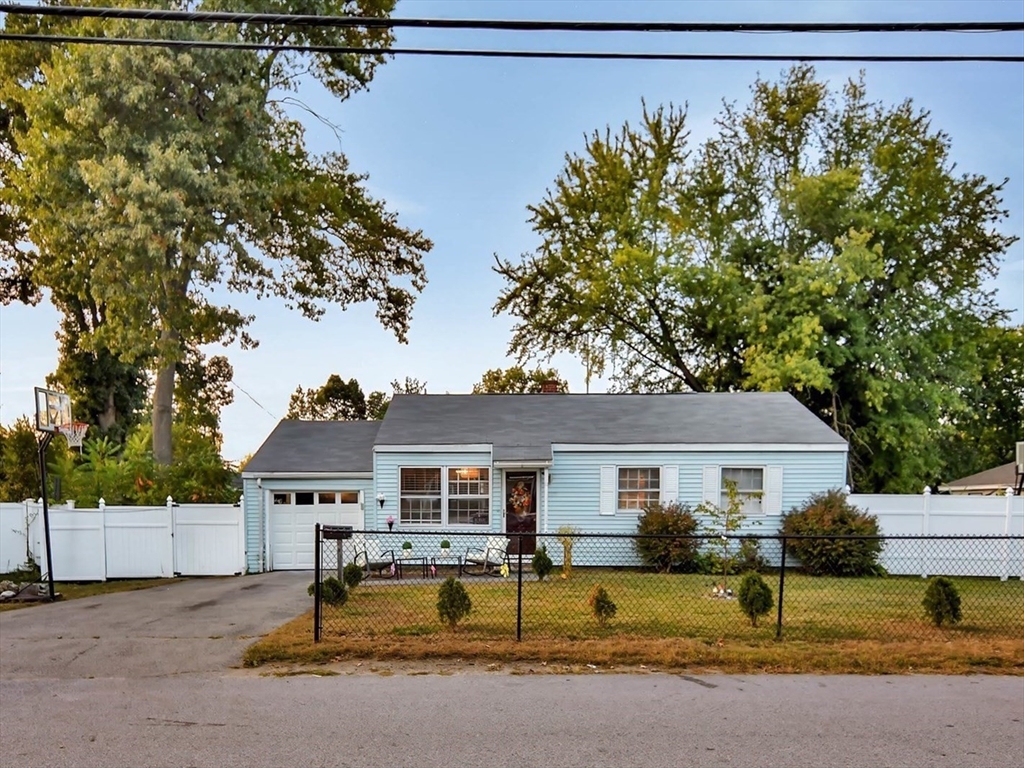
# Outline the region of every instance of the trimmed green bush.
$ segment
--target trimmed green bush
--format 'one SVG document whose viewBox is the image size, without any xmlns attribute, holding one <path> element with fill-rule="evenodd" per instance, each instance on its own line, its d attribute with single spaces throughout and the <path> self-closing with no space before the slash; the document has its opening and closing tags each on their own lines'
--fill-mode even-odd
<svg viewBox="0 0 1024 768">
<path fill-rule="evenodd" d="M 638 520 L 637 533 L 641 535 L 678 536 L 682 538 L 634 538 L 634 546 L 638 555 L 645 564 L 661 572 L 697 572 L 699 563 L 698 539 L 684 537 L 696 535 L 699 524 L 688 506 L 675 503 L 664 505 L 654 504 L 643 511 Z"/>
<path fill-rule="evenodd" d="M 744 575 L 739 586 L 737 597 L 741 610 L 751 621 L 752 626 L 756 627 L 758 618 L 769 613 L 774 606 L 772 590 L 760 575 L 754 571 Z"/>
<path fill-rule="evenodd" d="M 546 551 L 546 547 L 542 545 L 538 547 L 532 558 L 531 565 L 532 570 L 537 576 L 539 581 L 543 581 L 553 570 L 553 563 Z"/>
<path fill-rule="evenodd" d="M 836 490 L 813 495 L 802 507 L 792 509 L 783 516 L 781 533 L 787 536 L 879 536 L 877 518 L 850 504 L 845 494 Z M 877 561 L 883 545 L 880 539 L 793 539 L 787 541 L 787 551 L 799 559 L 805 572 L 812 575 L 843 576 L 876 576 L 886 574 Z"/>
<path fill-rule="evenodd" d="M 353 589 L 359 585 L 363 579 L 364 574 L 361 566 L 353 562 L 346 565 L 343 571 L 343 578 L 344 582 L 349 589 Z"/>
<path fill-rule="evenodd" d="M 928 615 L 937 627 L 941 627 L 944 622 L 952 625 L 960 622 L 962 617 L 961 608 L 961 600 L 958 590 L 951 580 L 945 577 L 940 577 L 929 580 L 922 603 Z"/>
<path fill-rule="evenodd" d="M 469 615 L 472 609 L 472 602 L 468 593 L 462 583 L 454 577 L 449 576 L 439 589 L 437 605 L 438 614 L 442 622 L 446 623 L 454 631 L 459 621 Z"/>
<path fill-rule="evenodd" d="M 597 583 L 594 587 L 588 599 L 588 603 L 596 620 L 601 627 L 605 627 L 609 620 L 615 616 L 617 608 L 605 588 L 601 585 Z"/>
</svg>

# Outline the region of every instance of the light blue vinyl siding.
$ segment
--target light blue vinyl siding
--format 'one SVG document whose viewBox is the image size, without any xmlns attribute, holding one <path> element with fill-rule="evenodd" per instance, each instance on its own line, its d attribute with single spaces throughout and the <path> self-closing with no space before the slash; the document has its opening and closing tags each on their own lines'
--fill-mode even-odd
<svg viewBox="0 0 1024 768">
<path fill-rule="evenodd" d="M 485 467 L 490 469 L 490 494 L 491 500 L 490 525 L 486 527 L 466 526 L 450 526 L 455 530 L 478 531 L 502 531 L 501 472 L 491 468 L 491 454 L 487 452 L 447 452 L 444 446 L 438 446 L 437 452 L 375 452 L 374 459 L 375 488 L 373 493 L 374 501 L 372 513 L 367 503 L 366 518 L 367 529 L 387 531 L 386 518 L 390 515 L 396 519 L 395 530 L 399 530 L 399 468 L 404 467 Z M 437 526 L 410 526 L 409 530 L 431 530 Z M 376 497 L 382 493 L 386 497 L 383 509 L 376 501 Z"/>
<path fill-rule="evenodd" d="M 600 515 L 600 468 L 605 465 L 620 467 L 656 467 L 675 466 L 679 467 L 678 501 L 695 508 L 703 499 L 703 470 L 704 466 L 731 467 L 753 466 L 758 467 L 778 466 L 783 468 L 782 495 L 782 512 L 802 503 L 813 493 L 843 486 L 846 482 L 846 452 L 667 452 L 663 451 L 567 452 L 555 451 L 551 473 L 547 531 L 554 532 L 561 525 L 572 525 L 585 532 L 608 533 L 631 533 L 636 531 L 637 514 L 621 512 L 610 515 Z M 779 515 L 763 515 L 761 525 L 748 524 L 746 530 L 757 533 L 775 533 L 779 524 Z"/>
<path fill-rule="evenodd" d="M 371 504 L 375 506 L 373 499 L 373 480 L 369 478 L 339 478 L 326 475 L 322 478 L 305 479 L 269 478 L 262 479 L 262 489 L 257 488 L 255 479 L 247 478 L 243 480 L 245 514 L 247 570 L 251 573 L 258 572 L 260 567 L 261 530 L 266 518 L 264 505 L 269 491 L 315 491 L 334 492 L 349 491 L 364 492 L 364 525 L 368 524 L 372 512 Z M 267 531 L 262 535 L 262 545 L 266 547 Z M 269 568 L 264 555 L 264 569 Z"/>
</svg>

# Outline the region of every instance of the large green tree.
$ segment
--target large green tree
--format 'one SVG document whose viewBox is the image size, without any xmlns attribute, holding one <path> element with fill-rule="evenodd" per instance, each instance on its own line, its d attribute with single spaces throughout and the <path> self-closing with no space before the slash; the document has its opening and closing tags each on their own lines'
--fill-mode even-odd
<svg viewBox="0 0 1024 768">
<path fill-rule="evenodd" d="M 331 374 L 323 386 L 316 388 L 297 387 L 290 399 L 288 411 L 285 418 L 307 420 L 380 420 L 385 417 L 392 396 L 382 391 L 373 391 L 367 396 L 356 378 L 344 380 L 337 374 Z M 404 381 L 395 380 L 391 382 L 393 394 L 426 394 L 426 383 L 407 376 Z"/>
<path fill-rule="evenodd" d="M 776 82 L 757 80 L 747 106 L 726 105 L 716 122 L 716 134 L 697 147 L 689 145 L 686 111 L 671 107 L 645 110 L 641 124 L 589 135 L 584 153 L 572 156 L 543 200 L 528 210 L 542 245 L 518 261 L 500 260 L 496 269 L 507 281 L 495 308 L 517 317 L 510 348 L 520 358 L 568 350 L 599 372 L 612 362 L 611 379 L 618 390 L 648 391 L 761 389 L 790 391 L 851 442 L 851 478 L 859 490 L 916 492 L 949 470 L 936 446 L 970 405 L 968 395 L 980 366 L 979 341 L 1007 319 L 983 282 L 993 275 L 1013 238 L 1003 233 L 1002 183 L 954 170 L 949 138 L 909 101 L 890 106 L 868 100 L 863 77 L 833 93 L 808 66 L 797 66 Z"/>
<path fill-rule="evenodd" d="M 159 464 L 171 462 L 171 429 L 176 372 L 188 349 L 214 342 L 256 344 L 245 331 L 252 318 L 214 296 L 218 289 L 280 298 L 312 319 L 320 318 L 328 306 L 375 302 L 380 322 L 404 342 L 415 296 L 426 284 L 421 258 L 431 244 L 421 233 L 400 227 L 396 216 L 366 192 L 365 177 L 352 171 L 340 152 L 317 156 L 307 150 L 302 125 L 285 110 L 300 80 L 311 76 L 339 101 L 367 86 L 383 56 L 157 48 L 6 44 L 0 51 L 0 106 L 9 120 L 0 161 L 2 211 L 31 247 L 14 249 L 15 266 L 2 276 L 9 291 L 26 285 L 90 296 L 104 307 L 104 320 L 79 339 L 83 349 L 108 349 L 132 366 L 144 358 L 154 371 L 152 405 L 153 451 Z M 317 29 L 300 26 L 177 24 L 143 21 L 37 19 L 9 15 L 6 26 L 13 32 L 51 31 L 92 36 L 167 37 L 323 45 L 380 46 L 392 40 L 387 29 Z M 273 11 L 386 17 L 395 0 L 279 0 Z M 214 10 L 239 4 L 209 0 L 205 2 L 170 2 L 168 6 Z"/>
<path fill-rule="evenodd" d="M 473 394 L 510 394 L 541 393 L 546 382 L 555 382 L 558 392 L 568 393 L 568 385 L 555 368 L 542 369 L 538 368 L 527 371 L 523 366 L 512 366 L 506 369 L 489 369 L 483 375 L 480 382 L 474 384 L 472 390 Z"/>
</svg>

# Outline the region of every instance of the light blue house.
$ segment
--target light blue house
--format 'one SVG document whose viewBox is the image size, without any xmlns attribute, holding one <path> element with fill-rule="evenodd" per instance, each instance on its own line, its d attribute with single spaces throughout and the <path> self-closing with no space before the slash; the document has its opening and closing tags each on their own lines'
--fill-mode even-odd
<svg viewBox="0 0 1024 768">
<path fill-rule="evenodd" d="M 280 422 L 243 471 L 249 571 L 313 568 L 313 523 L 353 525 L 356 529 L 385 530 L 390 516 L 397 531 L 553 532 L 567 524 L 587 532 L 635 532 L 639 513 L 651 502 L 722 503 L 725 480 L 734 480 L 745 501 L 747 515 L 765 534 L 776 530 L 782 511 L 803 503 L 811 494 L 846 485 L 847 442 L 786 393 L 688 393 L 636 395 L 397 395 L 382 422 Z M 524 539 L 524 553 L 532 551 L 533 539 Z"/>
</svg>

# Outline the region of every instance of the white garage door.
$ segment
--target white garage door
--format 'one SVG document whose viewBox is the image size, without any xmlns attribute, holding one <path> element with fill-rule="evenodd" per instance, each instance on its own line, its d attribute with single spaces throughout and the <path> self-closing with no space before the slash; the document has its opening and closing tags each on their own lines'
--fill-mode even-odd
<svg viewBox="0 0 1024 768">
<path fill-rule="evenodd" d="M 360 531 L 363 527 L 363 514 L 358 491 L 275 491 L 270 494 L 270 561 L 272 570 L 312 570 L 314 566 L 314 525 L 318 522 L 323 525 L 350 525 Z"/>
</svg>

